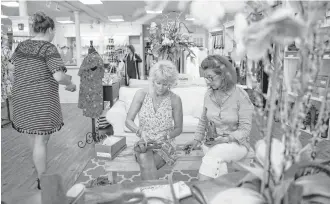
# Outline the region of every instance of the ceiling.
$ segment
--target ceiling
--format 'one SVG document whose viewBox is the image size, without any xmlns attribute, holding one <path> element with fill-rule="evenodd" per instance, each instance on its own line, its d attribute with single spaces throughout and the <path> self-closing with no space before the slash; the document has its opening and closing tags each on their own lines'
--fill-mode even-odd
<svg viewBox="0 0 330 204">
<path fill-rule="evenodd" d="M 81 23 L 97 23 L 101 22 L 112 23 L 108 20 L 108 16 L 115 16 L 119 15 L 123 16 L 126 22 L 138 23 L 147 24 L 153 21 L 159 21 L 162 19 L 162 15 L 152 14 L 145 14 L 145 7 L 147 4 L 143 1 L 122 1 L 102 0 L 103 4 L 95 5 L 86 5 L 77 0 L 63 1 L 60 0 L 56 1 L 33 1 L 27 0 L 28 14 L 31 15 L 38 11 L 43 11 L 49 16 L 53 18 L 60 17 L 70 17 L 74 18 L 73 11 L 81 11 L 80 15 L 80 19 Z M 177 14 L 171 12 L 175 12 L 179 13 L 179 1 L 166 1 L 167 5 L 163 11 L 163 15 L 170 12 L 172 13 L 173 17 Z M 1 6 L 1 10 L 3 15 L 12 16 L 19 16 L 19 9 Z M 189 11 L 188 6 L 183 12 L 181 16 L 181 20 L 184 20 L 185 16 Z M 5 24 L 10 25 L 11 23 L 9 19 L 2 19 L 2 23 Z M 157 4 L 161 4 L 161 1 L 157 1 Z M 9 0 L 1 0 L 4 1 L 11 1 Z"/>
</svg>

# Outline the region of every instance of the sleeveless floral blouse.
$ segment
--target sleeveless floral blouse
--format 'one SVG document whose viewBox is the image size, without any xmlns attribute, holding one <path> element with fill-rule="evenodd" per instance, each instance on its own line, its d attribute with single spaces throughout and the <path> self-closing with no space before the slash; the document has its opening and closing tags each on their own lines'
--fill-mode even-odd
<svg viewBox="0 0 330 204">
<path fill-rule="evenodd" d="M 147 93 L 144 99 L 142 106 L 140 110 L 139 115 L 140 128 L 147 133 L 147 138 L 150 142 L 150 140 L 154 140 L 159 142 L 162 141 L 162 147 L 159 149 L 152 150 L 161 156 L 168 165 L 173 165 L 177 158 L 175 146 L 174 139 L 168 140 L 164 140 L 164 136 L 170 133 L 174 128 L 174 122 L 172 114 L 171 95 L 174 93 L 170 92 L 170 93 L 161 103 L 156 111 L 154 109 L 153 102 L 151 97 L 149 93 Z"/>
</svg>

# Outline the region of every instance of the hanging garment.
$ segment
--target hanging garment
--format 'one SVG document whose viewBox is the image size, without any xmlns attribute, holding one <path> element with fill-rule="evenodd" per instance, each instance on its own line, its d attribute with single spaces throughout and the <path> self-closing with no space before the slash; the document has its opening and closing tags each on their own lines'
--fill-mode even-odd
<svg viewBox="0 0 330 204">
<path fill-rule="evenodd" d="M 141 62 L 142 62 L 142 60 L 139 55 L 138 55 L 134 53 L 133 55 L 126 55 L 123 61 L 125 62 L 125 78 L 126 84 L 128 87 L 129 81 L 129 79 L 140 79 L 139 71 L 138 67 L 138 63 Z"/>
<path fill-rule="evenodd" d="M 80 77 L 80 88 L 79 95 L 78 108 L 83 109 L 83 115 L 87 117 L 98 118 L 102 114 L 103 110 L 103 92 L 102 79 L 104 76 L 104 70 L 103 61 L 100 55 L 96 51 L 87 55 L 84 59 L 78 73 Z"/>
<path fill-rule="evenodd" d="M 146 74 L 148 77 L 150 69 L 152 64 L 152 62 L 154 59 L 153 55 L 151 51 L 152 50 L 148 50 L 146 54 Z"/>
<path fill-rule="evenodd" d="M 13 70 L 10 69 L 11 66 L 10 65 L 9 61 L 11 53 L 10 48 L 5 45 L 3 45 L 1 51 L 1 101 L 4 102 L 11 94 L 12 89 L 12 85 L 14 81 Z"/>
</svg>

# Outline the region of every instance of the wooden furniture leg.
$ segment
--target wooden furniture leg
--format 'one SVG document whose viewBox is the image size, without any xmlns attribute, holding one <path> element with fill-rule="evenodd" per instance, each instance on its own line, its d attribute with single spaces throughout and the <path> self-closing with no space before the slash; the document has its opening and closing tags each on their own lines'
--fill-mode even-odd
<svg viewBox="0 0 330 204">
<path fill-rule="evenodd" d="M 110 183 L 111 181 L 111 184 L 117 184 L 117 171 L 112 171 L 108 172 L 108 179 Z"/>
</svg>

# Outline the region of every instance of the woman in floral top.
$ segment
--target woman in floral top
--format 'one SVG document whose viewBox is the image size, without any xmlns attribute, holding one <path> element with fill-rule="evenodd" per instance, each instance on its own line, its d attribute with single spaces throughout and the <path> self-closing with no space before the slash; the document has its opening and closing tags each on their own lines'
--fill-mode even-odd
<svg viewBox="0 0 330 204">
<path fill-rule="evenodd" d="M 204 109 L 195 134 L 195 139 L 187 144 L 192 145 L 192 149 L 196 148 L 198 145 L 202 145 L 202 148 L 205 154 L 203 158 L 202 164 L 199 170 L 199 180 L 207 180 L 215 178 L 227 173 L 227 162 L 243 160 L 249 154 L 254 153 L 249 143 L 249 139 L 252 123 L 252 118 L 254 107 L 245 91 L 236 85 L 236 73 L 231 63 L 224 57 L 217 55 L 212 55 L 203 60 L 201 65 L 207 84 L 210 88 L 206 93 L 204 99 Z M 204 142 L 206 130 L 211 123 L 214 127 L 213 131 L 214 141 Z"/>
<path fill-rule="evenodd" d="M 174 138 L 180 135 L 182 131 L 183 115 L 181 98 L 169 90 L 174 86 L 178 78 L 178 73 L 174 64 L 169 61 L 160 61 L 151 68 L 150 75 L 150 88 L 146 90 L 142 89 L 137 91 L 129 110 L 126 120 L 126 126 L 138 136 L 142 139 L 134 146 L 135 154 L 141 170 L 141 176 L 143 180 L 157 180 L 157 170 L 166 164 L 173 165 L 177 158 L 175 146 L 174 142 Z M 151 142 L 157 142 L 159 147 L 156 149 L 147 149 L 146 144 Z M 139 127 L 133 122 L 138 113 L 139 119 Z"/>
</svg>

